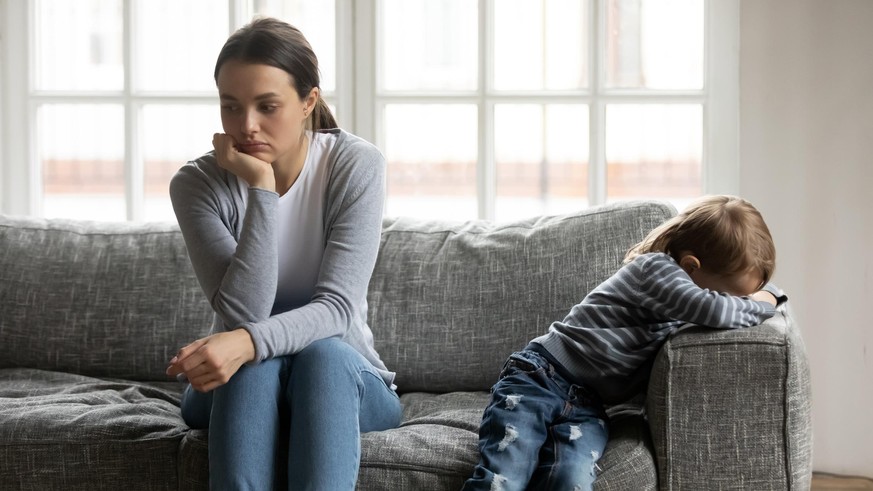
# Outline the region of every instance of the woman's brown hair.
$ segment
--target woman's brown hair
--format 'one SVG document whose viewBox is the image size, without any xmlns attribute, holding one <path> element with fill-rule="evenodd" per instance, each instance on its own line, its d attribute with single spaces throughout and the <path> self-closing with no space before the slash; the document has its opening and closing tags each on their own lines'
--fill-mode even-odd
<svg viewBox="0 0 873 491">
<path fill-rule="evenodd" d="M 298 29 L 282 21 L 272 18 L 259 18 L 244 26 L 230 36 L 221 50 L 215 65 L 214 76 L 217 83 L 219 71 L 223 64 L 229 60 L 237 60 L 248 63 L 269 65 L 283 70 L 291 76 L 296 91 L 301 99 L 305 99 L 314 87 L 320 88 L 320 77 L 317 58 L 308 41 Z M 313 130 L 337 128 L 336 120 L 320 94 L 308 123 Z"/>
<path fill-rule="evenodd" d="M 704 269 L 715 274 L 734 274 L 754 268 L 762 274 L 764 283 L 771 279 L 775 268 L 775 248 L 770 232 L 759 211 L 749 201 L 733 196 L 715 195 L 701 198 L 690 205 L 682 212 L 649 233 L 647 237 L 628 252 L 624 262 L 629 262 L 639 255 L 652 252 L 664 252 L 679 262 L 679 254 L 689 253 L 697 257 Z"/>
</svg>

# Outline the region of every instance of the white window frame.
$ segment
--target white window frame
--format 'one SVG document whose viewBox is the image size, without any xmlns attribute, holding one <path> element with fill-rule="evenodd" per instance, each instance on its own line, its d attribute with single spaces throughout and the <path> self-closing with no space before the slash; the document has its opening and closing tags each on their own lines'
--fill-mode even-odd
<svg viewBox="0 0 873 491">
<path fill-rule="evenodd" d="M 43 216 L 42 170 L 36 143 L 36 112 L 41 103 L 117 104 L 124 107 L 124 196 L 127 221 L 141 221 L 144 215 L 144 180 L 140 125 L 143 108 L 148 104 L 194 105 L 203 104 L 217 105 L 217 95 L 205 93 L 134 91 L 132 82 L 135 78 L 132 53 L 136 53 L 134 23 L 132 19 L 133 1 L 122 0 L 123 38 L 122 42 L 123 58 L 124 86 L 120 91 L 40 91 L 34 89 L 35 69 L 32 50 L 34 45 L 35 21 L 33 1 L 0 0 L 0 109 L 0 158 L 3 164 L 0 173 L 0 212 L 9 214 Z M 251 0 L 229 0 L 228 34 L 249 21 L 252 4 Z M 344 105 L 349 104 L 347 95 L 343 94 L 339 103 Z M 349 15 L 343 15 L 342 20 L 348 24 Z M 341 0 L 350 5 L 350 0 Z M 216 46 L 216 56 L 220 46 Z"/>
<path fill-rule="evenodd" d="M 476 103 L 479 108 L 477 195 L 479 218 L 494 218 L 495 183 L 493 108 L 497 102 L 568 102 L 589 104 L 590 148 L 589 204 L 596 205 L 605 202 L 605 104 L 611 102 L 695 102 L 703 105 L 703 193 L 737 194 L 739 187 L 739 3 L 734 0 L 705 0 L 705 71 L 703 91 L 691 93 L 673 92 L 663 95 L 595 90 L 577 95 L 551 95 L 499 96 L 487 94 L 490 25 L 489 0 L 479 0 L 479 84 L 475 93 L 450 97 L 379 94 L 377 88 L 377 0 L 336 0 L 337 89 L 331 98 L 344 128 L 384 148 L 381 116 L 383 107 L 390 102 L 415 103 L 441 101 Z M 125 89 L 120 93 L 97 96 L 31 92 L 30 36 L 32 32 L 32 1 L 0 0 L 0 164 L 0 213 L 41 216 L 42 212 L 42 184 L 35 142 L 37 104 L 45 102 L 115 102 L 126 106 L 125 184 L 128 221 L 142 217 L 142 161 L 138 151 L 138 113 L 145 102 L 214 103 L 212 97 L 196 95 L 164 96 L 133 94 L 130 87 L 131 51 L 130 0 L 124 0 Z M 247 22 L 248 0 L 231 0 L 228 32 Z M 589 26 L 598 37 L 603 20 L 599 0 L 590 3 Z M 595 61 L 590 70 L 590 87 L 600 87 L 600 66 Z M 589 60 L 598 60 L 595 43 L 590 43 Z"/>
<path fill-rule="evenodd" d="M 602 79 L 603 67 L 602 47 L 605 42 L 601 27 L 605 24 L 604 0 L 589 1 L 588 27 L 596 42 L 589 43 L 589 89 L 572 93 L 516 95 L 490 92 L 486 89 L 492 76 L 489 61 L 492 57 L 491 37 L 493 18 L 489 0 L 478 0 L 479 18 L 478 48 L 479 60 L 478 86 L 475 92 L 448 95 L 412 94 L 387 94 L 379 92 L 377 78 L 378 60 L 377 56 L 378 0 L 357 0 L 355 4 L 356 29 L 355 42 L 356 77 L 355 132 L 384 149 L 385 137 L 381 115 L 386 104 L 395 103 L 411 104 L 456 103 L 475 104 L 479 109 L 477 175 L 478 218 L 491 219 L 495 217 L 496 189 L 496 170 L 494 152 L 494 104 L 506 102 L 543 104 L 554 103 L 580 103 L 589 105 L 589 178 L 588 201 L 591 206 L 606 203 L 605 107 L 609 103 L 699 103 L 703 109 L 702 189 L 704 194 L 737 194 L 739 189 L 738 143 L 739 71 L 739 3 L 734 0 L 704 0 L 704 72 L 703 90 L 687 91 L 636 91 L 604 89 Z"/>
</svg>

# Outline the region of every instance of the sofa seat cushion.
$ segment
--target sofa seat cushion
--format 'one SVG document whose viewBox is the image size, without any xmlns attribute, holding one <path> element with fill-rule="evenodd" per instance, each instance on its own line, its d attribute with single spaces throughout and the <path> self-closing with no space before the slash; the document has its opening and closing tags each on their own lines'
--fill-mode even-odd
<svg viewBox="0 0 873 491">
<path fill-rule="evenodd" d="M 359 482 L 359 490 L 437 490 L 460 489 L 478 461 L 478 431 L 483 411 L 489 400 L 488 392 L 455 392 L 443 394 L 408 393 L 401 396 L 404 410 L 404 420 L 400 427 L 392 430 L 364 434 L 362 438 L 362 458 Z M 596 491 L 627 490 L 655 490 L 657 485 L 656 468 L 646 424 L 638 407 L 620 411 L 611 411 L 610 440 L 600 464 L 601 469 L 595 487 Z"/>
<path fill-rule="evenodd" d="M 362 436 L 362 456 L 358 489 L 365 490 L 407 489 L 428 490 L 460 489 L 464 481 L 471 473 L 478 459 L 478 428 L 482 413 L 488 401 L 488 394 L 484 392 L 457 392 L 445 394 L 409 393 L 401 395 L 404 415 L 401 427 L 387 431 L 367 433 Z"/>
<path fill-rule="evenodd" d="M 46 483 L 52 483 L 52 489 L 128 489 L 131 483 L 149 483 L 149 489 L 178 489 L 177 474 L 177 460 L 180 440 L 188 429 L 180 417 L 178 391 L 157 386 L 124 381 L 99 379 L 78 375 L 32 369 L 0 369 L 0 481 L 2 489 L 46 489 Z"/>
<path fill-rule="evenodd" d="M 358 485 L 358 491 L 440 491 L 460 489 L 478 461 L 478 430 L 483 411 L 489 399 L 488 392 L 456 392 L 443 394 L 409 393 L 401 395 L 404 415 L 401 427 L 390 430 L 362 434 L 361 463 Z M 656 469 L 647 427 L 640 410 L 636 407 L 611 409 L 610 439 L 600 465 L 601 469 L 595 485 L 595 491 L 644 491 L 657 489 Z M 188 432 L 183 442 L 180 463 L 180 478 L 182 489 L 203 490 L 208 489 L 207 431 L 196 430 Z"/>
</svg>

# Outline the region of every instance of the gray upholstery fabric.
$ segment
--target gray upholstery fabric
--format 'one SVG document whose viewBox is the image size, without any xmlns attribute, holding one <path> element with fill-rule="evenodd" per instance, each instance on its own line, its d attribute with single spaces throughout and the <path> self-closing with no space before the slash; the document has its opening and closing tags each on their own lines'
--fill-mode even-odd
<svg viewBox="0 0 873 491">
<path fill-rule="evenodd" d="M 71 374 L 29 369 L 0 369 L 0 490 L 87 490 L 100 489 L 111 490 L 136 488 L 137 483 L 150 483 L 145 489 L 177 489 L 176 466 L 179 444 L 187 429 L 179 416 L 178 393 L 141 383 L 98 379 Z"/>
<path fill-rule="evenodd" d="M 489 390 L 507 356 L 547 330 L 552 321 L 559 320 L 594 287 L 617 270 L 629 248 L 643 238 L 645 234 L 676 212 L 668 205 L 637 202 L 594 208 L 570 215 L 534 219 L 501 225 L 485 222 L 450 223 L 404 219 L 387 220 L 383 232 L 381 248 L 369 290 L 370 323 L 380 355 L 390 369 L 398 372 L 396 383 L 401 391 L 446 392 L 460 390 Z"/>
<path fill-rule="evenodd" d="M 670 490 L 692 489 L 704 482 L 712 489 L 752 489 L 805 490 L 810 486 L 811 471 L 810 392 L 808 365 L 799 330 L 782 307 L 779 313 L 761 326 L 745 330 L 723 331 L 694 328 L 678 331 L 663 347 L 653 368 L 647 403 L 655 449 L 657 454 L 661 489 Z"/>
<path fill-rule="evenodd" d="M 609 440 L 603 456 L 597 464 L 601 469 L 595 482 L 595 491 L 652 491 L 657 489 L 657 469 L 649 435 L 649 429 L 641 412 L 629 411 L 616 414 L 610 413 Z"/>
<path fill-rule="evenodd" d="M 187 429 L 178 410 L 181 385 L 163 375 L 167 361 L 179 347 L 206 332 L 212 316 L 191 270 L 178 227 L 166 224 L 120 224 L 0 217 L 0 490 L 208 489 L 207 431 Z M 370 320 L 378 349 L 389 368 L 397 371 L 405 417 L 401 428 L 363 435 L 359 490 L 456 490 L 477 462 L 478 425 L 492 386 L 507 355 L 559 319 L 590 289 L 617 269 L 627 248 L 674 211 L 661 203 L 628 203 L 592 209 L 575 214 L 498 225 L 481 222 L 450 223 L 387 219 L 369 294 Z M 612 408 L 609 440 L 596 490 L 655 490 L 659 478 L 664 489 L 805 489 L 810 471 L 809 385 L 805 354 L 796 328 L 785 315 L 758 328 L 732 332 L 688 330 L 673 336 L 656 362 L 648 398 L 649 424 L 635 406 Z"/>
<path fill-rule="evenodd" d="M 166 363 L 179 348 L 207 331 L 212 319 L 208 305 L 193 275 L 178 228 L 169 224 L 138 224 L 43 220 L 0 216 L 0 340 L 0 368 L 25 367 L 95 376 L 143 380 L 165 380 Z"/>
<path fill-rule="evenodd" d="M 478 426 L 489 397 L 488 392 L 455 392 L 446 394 L 408 393 L 401 397 L 404 410 L 403 422 L 399 428 L 381 432 L 366 433 L 362 437 L 362 452 L 358 491 L 408 490 L 459 490 L 478 460 Z M 614 415 L 610 426 L 611 438 L 600 464 L 602 471 L 595 487 L 597 491 L 630 490 L 639 491 L 655 489 L 657 481 L 647 428 L 639 411 L 628 410 Z M 182 443 L 180 459 L 180 489 L 193 490 L 206 490 L 208 486 L 206 452 L 208 436 L 205 431 L 189 431 Z"/>
<path fill-rule="evenodd" d="M 209 482 L 208 473 L 208 430 L 189 430 L 182 442 L 179 457 L 179 489 L 192 491 L 199 490 L 207 491 Z"/>
<path fill-rule="evenodd" d="M 478 459 L 478 429 L 482 413 L 490 397 L 487 392 L 455 392 L 446 394 L 408 393 L 400 397 L 404 407 L 404 421 L 399 429 L 365 434 L 362 441 L 362 462 L 358 489 L 367 491 L 388 490 L 458 490 L 471 474 Z M 654 489 L 656 482 L 654 459 L 651 452 L 647 429 L 639 412 L 630 411 L 614 415 L 610 426 L 611 438 L 600 464 L 602 471 L 595 487 L 596 491 Z"/>
</svg>

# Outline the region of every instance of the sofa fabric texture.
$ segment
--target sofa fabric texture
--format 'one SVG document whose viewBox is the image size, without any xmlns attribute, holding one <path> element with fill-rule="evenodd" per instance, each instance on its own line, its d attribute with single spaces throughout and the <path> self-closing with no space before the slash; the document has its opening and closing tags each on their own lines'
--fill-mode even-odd
<svg viewBox="0 0 873 491">
<path fill-rule="evenodd" d="M 167 362 L 179 347 L 206 333 L 213 317 L 193 274 L 177 225 L 162 223 L 123 224 L 0 216 L 0 490 L 208 489 L 207 430 L 192 430 L 183 423 L 178 409 L 182 386 L 164 375 Z M 405 414 L 400 428 L 364 434 L 358 490 L 458 490 L 477 462 L 478 425 L 491 388 L 507 356 L 565 316 L 571 306 L 619 267 L 627 249 L 676 210 L 660 202 L 626 202 L 553 217 L 541 217 L 501 224 L 482 221 L 446 222 L 385 218 L 379 256 L 370 284 L 368 317 L 379 354 L 394 372 Z M 596 490 L 713 489 L 806 489 L 811 471 L 808 370 L 802 340 L 787 310 L 764 324 L 744 331 L 681 330 L 668 341 L 657 358 L 647 396 L 610 409 L 610 440 L 601 462 Z"/>
</svg>

